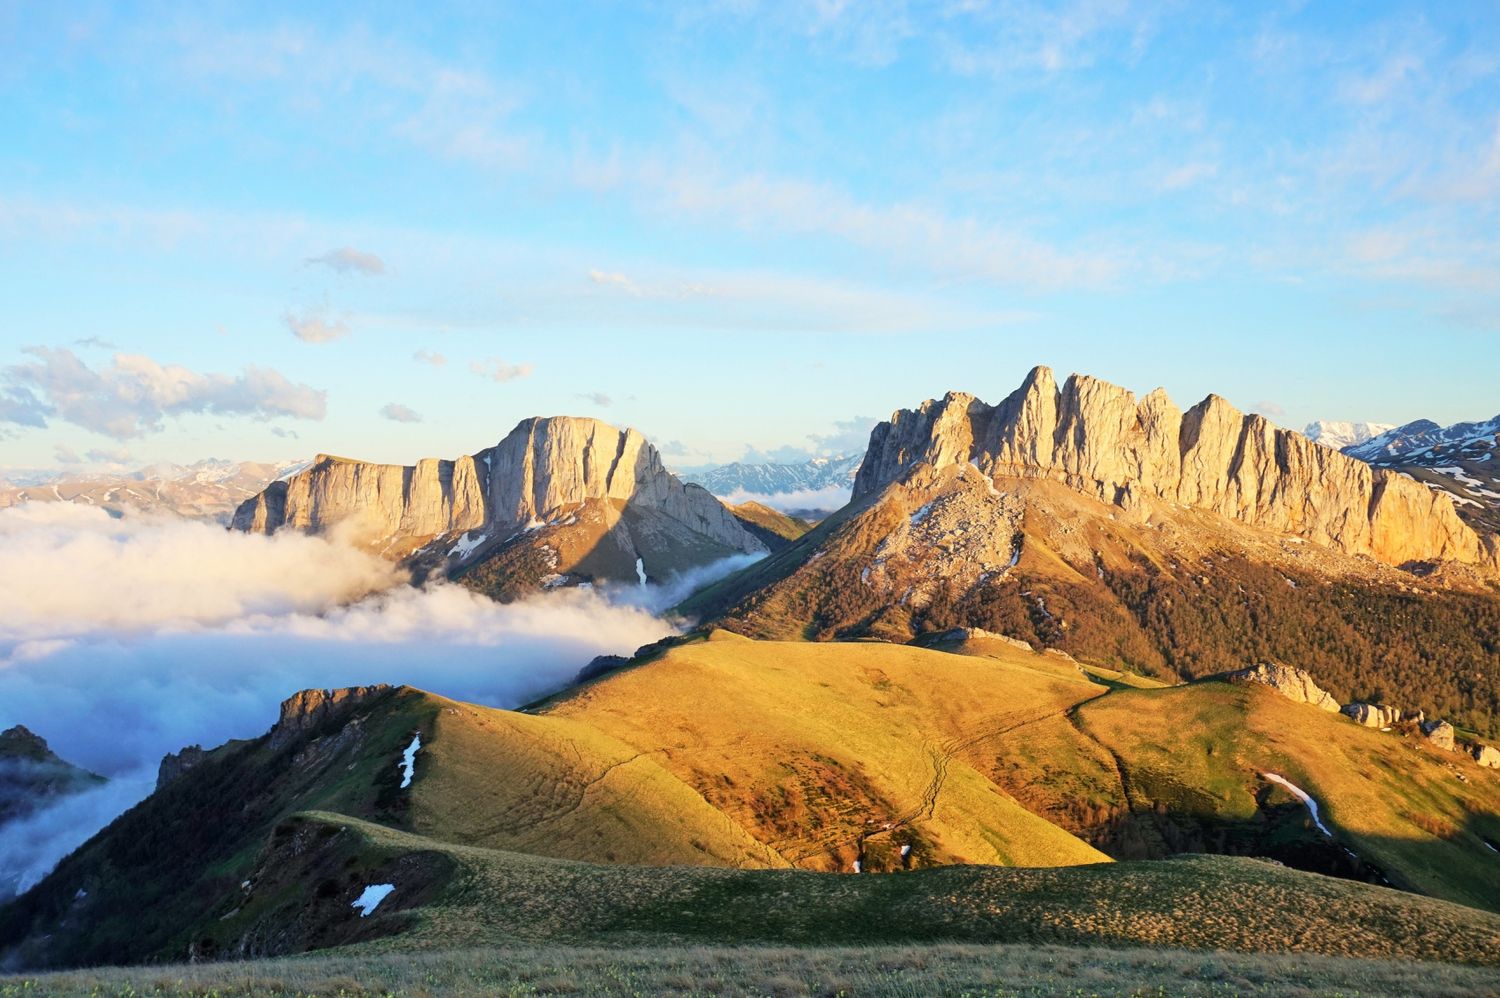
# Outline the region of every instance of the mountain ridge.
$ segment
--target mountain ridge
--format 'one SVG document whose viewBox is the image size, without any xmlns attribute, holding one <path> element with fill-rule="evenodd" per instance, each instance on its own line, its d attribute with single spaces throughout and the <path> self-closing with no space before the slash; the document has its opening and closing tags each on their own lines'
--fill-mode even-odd
<svg viewBox="0 0 1500 998">
<path fill-rule="evenodd" d="M 1036 367 L 1013 394 L 993 407 L 966 393 L 954 392 L 912 410 L 899 410 L 872 431 L 870 446 L 854 484 L 855 501 L 895 482 L 921 463 L 937 468 L 970 464 L 988 477 L 1049 478 L 1122 509 L 1148 514 L 1154 501 L 1208 510 L 1250 525 L 1300 537 L 1354 555 L 1366 555 L 1390 566 L 1448 560 L 1500 574 L 1500 543 L 1477 535 L 1458 515 L 1451 500 L 1398 473 L 1370 466 L 1275 426 L 1259 414 L 1243 414 L 1220 396 L 1211 395 L 1184 413 L 1160 388 L 1142 397 L 1099 379 L 1074 373 L 1060 387 L 1049 368 Z"/>
</svg>

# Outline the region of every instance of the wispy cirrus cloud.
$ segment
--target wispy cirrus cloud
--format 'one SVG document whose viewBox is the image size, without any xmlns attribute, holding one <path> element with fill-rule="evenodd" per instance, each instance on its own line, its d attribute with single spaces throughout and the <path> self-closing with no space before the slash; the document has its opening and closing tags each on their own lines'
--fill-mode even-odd
<svg viewBox="0 0 1500 998">
<path fill-rule="evenodd" d="M 314 257 L 307 258 L 305 265 L 321 265 L 342 274 L 357 274 L 365 276 L 383 276 L 386 272 L 386 264 L 381 257 L 373 253 L 345 246 Z"/>
<path fill-rule="evenodd" d="M 67 349 L 35 346 L 22 351 L 36 359 L 0 368 L 0 383 L 6 386 L 0 397 L 0 420 L 31 427 L 46 427 L 54 418 L 122 441 L 160 431 L 167 417 L 196 413 L 322 420 L 326 412 L 326 392 L 293 382 L 272 368 L 248 367 L 238 375 L 203 373 L 136 354 L 116 354 L 109 365 L 95 369 Z"/>
</svg>

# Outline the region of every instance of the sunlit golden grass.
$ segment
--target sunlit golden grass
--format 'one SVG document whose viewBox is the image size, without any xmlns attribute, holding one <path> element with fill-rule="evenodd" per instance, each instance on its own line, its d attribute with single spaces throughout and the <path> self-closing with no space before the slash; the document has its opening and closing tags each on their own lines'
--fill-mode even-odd
<svg viewBox="0 0 1500 998">
<path fill-rule="evenodd" d="M 957 656 L 902 646 L 754 642 L 717 631 L 711 640 L 676 647 L 646 666 L 625 670 L 525 714 L 440 701 L 412 797 L 412 828 L 445 840 L 601 862 L 852 869 L 857 860 L 868 870 L 967 862 L 1048 865 L 1107 861 L 1107 856 L 1023 808 L 965 761 L 966 745 L 1107 692 L 1069 665 L 1018 650 L 996 660 Z"/>
</svg>

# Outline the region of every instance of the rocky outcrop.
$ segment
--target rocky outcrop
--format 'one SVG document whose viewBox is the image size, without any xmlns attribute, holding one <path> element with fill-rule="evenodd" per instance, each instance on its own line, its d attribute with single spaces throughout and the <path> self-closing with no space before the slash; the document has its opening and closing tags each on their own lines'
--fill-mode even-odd
<svg viewBox="0 0 1500 998">
<path fill-rule="evenodd" d="M 1338 712 L 1341 705 L 1329 694 L 1320 688 L 1307 672 L 1281 663 L 1263 663 L 1253 667 L 1228 673 L 1219 678 L 1238 684 L 1256 683 L 1268 686 L 1284 696 L 1296 702 L 1309 704 L 1329 712 Z"/>
<path fill-rule="evenodd" d="M 104 778 L 73 765 L 55 754 L 44 739 L 21 724 L 0 732 L 0 826 L 30 814 L 57 798 L 81 792 L 105 784 Z M 0 903 L 5 899 L 4 871 L 0 871 Z"/>
<path fill-rule="evenodd" d="M 384 465 L 320 455 L 308 469 L 274 484 L 240 506 L 233 520 L 234 529 L 267 534 L 286 527 L 320 534 L 340 527 L 368 544 L 390 550 L 400 540 L 423 541 L 437 536 L 471 532 L 498 537 L 557 520 L 586 503 L 606 503 L 675 524 L 723 553 L 764 551 L 763 545 L 748 534 L 723 505 L 702 487 L 684 484 L 666 470 L 656 449 L 636 429 L 621 430 L 591 418 L 553 417 L 524 420 L 496 446 L 453 461 L 425 459 L 412 466 Z"/>
<path fill-rule="evenodd" d="M 1434 720 L 1421 723 L 1420 728 L 1426 739 L 1436 748 L 1446 751 L 1452 751 L 1455 747 L 1455 730 L 1451 724 L 1444 720 Z"/>
<path fill-rule="evenodd" d="M 332 721 L 346 715 L 355 707 L 391 690 L 388 684 L 373 685 L 330 690 L 314 689 L 304 690 L 281 702 L 279 719 L 270 732 L 270 748 L 278 749 Z"/>
<path fill-rule="evenodd" d="M 1152 499 L 1203 509 L 1257 527 L 1301 537 L 1353 555 L 1365 555 L 1391 565 L 1447 560 L 1500 570 L 1500 553 L 1493 538 L 1483 540 L 1459 518 L 1450 499 L 1397 472 L 1377 469 L 1273 425 L 1262 416 L 1242 413 L 1214 394 L 1183 413 L 1160 388 L 1139 399 L 1132 392 L 1090 377 L 1073 374 L 1059 387 L 1049 369 L 1038 366 L 1013 395 L 994 407 L 960 392 L 899 412 L 875 428 L 854 486 L 855 499 L 875 493 L 923 463 L 938 467 L 969 462 L 990 477 L 1050 478 L 1106 502 L 1131 509 Z"/>
<path fill-rule="evenodd" d="M 159 790 L 201 764 L 207 757 L 207 752 L 199 745 L 190 745 L 175 753 L 170 753 L 163 757 L 160 763 L 155 789 Z"/>
<path fill-rule="evenodd" d="M 1469 748 L 1471 755 L 1479 765 L 1489 768 L 1500 769 L 1500 751 L 1489 745 L 1476 743 Z"/>
<path fill-rule="evenodd" d="M 1421 723 L 1424 718 L 1423 711 L 1408 711 L 1397 707 L 1361 702 L 1352 702 L 1343 706 L 1342 712 L 1361 725 L 1376 728 L 1387 728 L 1403 722 Z"/>
<path fill-rule="evenodd" d="M 1006 635 L 975 627 L 958 627 L 947 630 L 938 635 L 935 640 L 941 643 L 954 643 L 978 640 L 985 640 L 1003 643 L 1020 650 L 1035 653 L 1036 649 L 1029 642 Z"/>
</svg>

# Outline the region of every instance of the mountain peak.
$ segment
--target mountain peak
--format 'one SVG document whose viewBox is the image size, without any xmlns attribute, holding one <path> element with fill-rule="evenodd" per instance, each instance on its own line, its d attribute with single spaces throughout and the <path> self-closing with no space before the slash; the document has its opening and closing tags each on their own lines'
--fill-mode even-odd
<svg viewBox="0 0 1500 998">
<path fill-rule="evenodd" d="M 31 731 L 23 725 L 18 724 L 0 733 L 0 758 L 13 759 L 17 758 L 40 759 L 53 756 L 46 740 Z"/>
<path fill-rule="evenodd" d="M 409 466 L 378 464 L 322 454 L 309 468 L 274 483 L 238 507 L 231 526 L 248 532 L 268 533 L 287 528 L 318 534 L 338 528 L 363 545 L 396 559 L 429 555 L 451 573 L 471 566 L 507 544 L 525 537 L 537 551 L 527 564 L 551 566 L 545 576 L 637 580 L 639 561 L 647 572 L 662 576 L 733 554 L 763 552 L 764 548 L 719 501 L 700 488 L 686 486 L 666 469 L 656 448 L 638 430 L 618 428 L 590 417 L 554 416 L 523 419 L 494 446 L 454 460 L 424 458 Z"/>
</svg>

